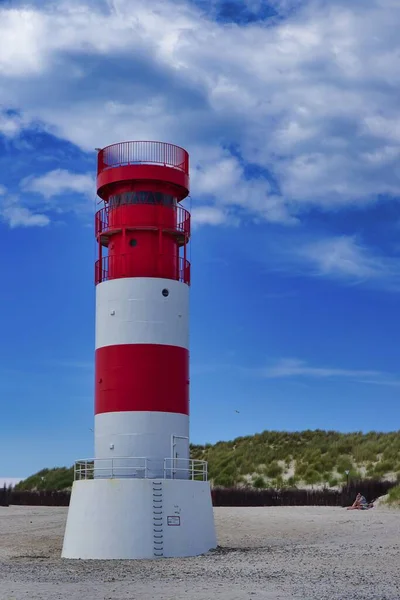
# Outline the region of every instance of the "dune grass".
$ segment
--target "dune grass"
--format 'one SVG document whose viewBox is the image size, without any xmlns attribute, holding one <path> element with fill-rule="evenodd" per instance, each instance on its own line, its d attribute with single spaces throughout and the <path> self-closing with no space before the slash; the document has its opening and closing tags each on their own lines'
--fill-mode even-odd
<svg viewBox="0 0 400 600">
<path fill-rule="evenodd" d="M 215 485 L 225 486 L 238 485 L 250 485 L 258 488 L 265 487 L 323 486 L 334 488 L 343 484 L 349 479 L 400 479 L 400 432 L 386 433 L 372 432 L 365 434 L 359 432 L 344 434 L 333 431 L 310 430 L 298 432 L 265 431 L 256 435 L 237 438 L 231 441 L 214 444 L 191 446 L 192 457 L 209 461 L 209 477 Z"/>
<path fill-rule="evenodd" d="M 386 502 L 389 505 L 395 507 L 400 507 L 400 485 L 394 487 L 389 490 L 388 495 Z"/>
<path fill-rule="evenodd" d="M 215 444 L 191 445 L 191 458 L 207 460 L 209 464 L 209 477 L 213 486 L 227 487 L 244 485 L 260 489 L 271 487 L 278 489 L 298 487 L 317 487 L 338 488 L 349 479 L 354 480 L 366 479 L 400 481 L 400 432 L 383 433 L 375 432 L 364 433 L 358 432 L 345 434 L 333 431 L 312 430 L 298 432 L 266 431 L 250 436 L 240 437 L 230 441 L 221 441 Z M 16 490 L 61 490 L 70 488 L 73 480 L 73 467 L 60 467 L 51 469 L 46 468 L 22 481 L 16 486 Z"/>
</svg>

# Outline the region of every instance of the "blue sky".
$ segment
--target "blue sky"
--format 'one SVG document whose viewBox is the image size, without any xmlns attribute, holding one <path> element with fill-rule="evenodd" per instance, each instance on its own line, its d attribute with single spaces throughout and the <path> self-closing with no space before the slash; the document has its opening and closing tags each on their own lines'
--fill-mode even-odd
<svg viewBox="0 0 400 600">
<path fill-rule="evenodd" d="M 94 239 L 93 216 L 96 205 L 94 148 L 127 139 L 158 139 L 186 146 L 191 156 L 191 205 L 193 215 L 191 314 L 191 438 L 194 443 L 213 442 L 268 429 L 398 430 L 400 414 L 399 324 L 400 278 L 400 178 L 399 45 L 400 5 L 393 0 L 329 1 L 219 2 L 215 0 L 192 2 L 129 0 L 64 2 L 0 2 L 0 227 L 2 238 L 0 385 L 2 412 L 0 423 L 0 476 L 25 476 L 45 466 L 63 465 L 93 454 Z"/>
</svg>

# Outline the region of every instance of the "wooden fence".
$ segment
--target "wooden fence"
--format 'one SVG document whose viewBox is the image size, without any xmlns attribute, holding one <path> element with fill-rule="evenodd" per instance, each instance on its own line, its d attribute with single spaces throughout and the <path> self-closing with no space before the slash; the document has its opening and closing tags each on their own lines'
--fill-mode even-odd
<svg viewBox="0 0 400 600">
<path fill-rule="evenodd" d="M 349 486 L 344 486 L 341 490 L 319 489 L 284 489 L 280 490 L 264 489 L 259 490 L 248 488 L 213 488 L 212 493 L 214 506 L 343 506 L 352 505 L 357 492 L 361 492 L 369 502 L 387 493 L 389 489 L 395 485 L 393 482 L 386 482 L 366 480 L 358 482 L 351 482 Z"/>
<path fill-rule="evenodd" d="M 233 488 L 216 488 L 212 489 L 213 506 L 325 506 L 347 506 L 352 504 L 356 495 L 359 491 L 370 501 L 387 493 L 395 484 L 387 481 L 364 480 L 359 482 L 352 481 L 349 486 L 344 486 L 341 490 L 319 489 L 321 490 L 287 489 L 277 490 L 271 489 Z M 0 492 L 0 506 L 18 505 L 41 506 L 69 506 L 70 491 L 20 491 L 4 487 Z"/>
</svg>

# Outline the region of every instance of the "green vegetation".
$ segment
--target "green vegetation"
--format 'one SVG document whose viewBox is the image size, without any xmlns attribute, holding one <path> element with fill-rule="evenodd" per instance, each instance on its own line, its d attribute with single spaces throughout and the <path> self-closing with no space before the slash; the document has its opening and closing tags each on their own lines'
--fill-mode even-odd
<svg viewBox="0 0 400 600">
<path fill-rule="evenodd" d="M 400 485 L 397 486 L 392 488 L 391 488 L 388 493 L 387 503 L 388 505 L 400 507 Z"/>
<path fill-rule="evenodd" d="M 309 430 L 300 432 L 290 432 L 267 431 L 251 436 L 241 437 L 229 442 L 191 446 L 191 454 L 193 458 L 207 460 L 209 464 L 209 475 L 214 486 L 247 485 L 258 488 L 267 487 L 281 488 L 286 487 L 324 486 L 334 488 L 342 485 L 347 479 L 346 471 L 349 471 L 349 479 L 362 479 L 366 478 L 400 480 L 400 432 L 386 433 L 371 432 L 366 434 L 360 432 L 343 434 L 334 431 Z"/>
<path fill-rule="evenodd" d="M 308 430 L 300 432 L 287 432 L 267 431 L 251 436 L 241 437 L 225 442 L 221 441 L 213 445 L 191 445 L 191 456 L 195 459 L 207 460 L 209 464 L 209 475 L 212 485 L 228 487 L 236 485 L 245 485 L 258 488 L 272 487 L 280 489 L 286 487 L 337 487 L 346 483 L 348 470 L 350 479 L 386 479 L 400 482 L 400 432 L 386 433 L 371 432 L 365 435 L 360 432 L 343 434 L 334 431 Z M 71 488 L 74 468 L 45 469 L 16 485 L 16 490 L 59 490 Z"/>
<path fill-rule="evenodd" d="M 44 469 L 22 481 L 18 483 L 15 487 L 16 490 L 47 490 L 52 491 L 68 489 L 72 486 L 74 469 L 73 468 L 61 467 L 62 468 Z"/>
</svg>

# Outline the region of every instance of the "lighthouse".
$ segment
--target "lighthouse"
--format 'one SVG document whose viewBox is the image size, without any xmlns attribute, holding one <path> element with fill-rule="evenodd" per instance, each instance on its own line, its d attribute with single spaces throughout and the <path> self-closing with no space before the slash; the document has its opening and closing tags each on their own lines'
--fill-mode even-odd
<svg viewBox="0 0 400 600">
<path fill-rule="evenodd" d="M 163 142 L 134 141 L 115 144 L 98 151 L 97 192 L 102 204 L 95 216 L 95 232 L 98 254 L 95 266 L 96 303 L 95 349 L 94 458 L 76 461 L 62 554 L 64 558 L 87 559 L 132 559 L 195 556 L 217 547 L 210 488 L 205 461 L 191 459 L 189 449 L 189 298 L 191 266 L 188 260 L 188 246 L 191 234 L 190 213 L 180 204 L 189 195 L 189 155 L 183 148 Z"/>
</svg>

